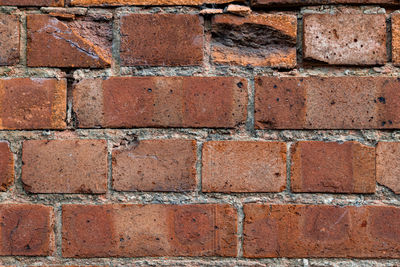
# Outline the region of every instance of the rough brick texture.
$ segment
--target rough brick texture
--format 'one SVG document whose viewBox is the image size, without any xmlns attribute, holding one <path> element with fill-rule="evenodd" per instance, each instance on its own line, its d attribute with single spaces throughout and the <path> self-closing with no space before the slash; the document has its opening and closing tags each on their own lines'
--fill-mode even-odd
<svg viewBox="0 0 400 267">
<path fill-rule="evenodd" d="M 246 121 L 247 96 L 247 84 L 246 79 L 229 77 L 119 77 L 104 79 L 90 79 L 84 80 L 77 84 L 74 90 L 74 109 L 77 115 L 78 124 L 80 128 L 101 127 L 121 128 L 142 127 L 193 127 L 230 128 Z"/>
<path fill-rule="evenodd" d="M 377 4 L 392 5 L 397 4 L 399 3 L 395 0 L 251 0 L 251 5 L 255 7 L 279 6 L 294 6 L 313 5 L 317 5 L 338 4 Z"/>
<path fill-rule="evenodd" d="M 20 47 L 19 43 L 20 35 L 20 28 L 18 17 L 15 15 L 0 14 L 0 65 L 14 65 L 19 62 L 20 50 L 19 52 Z"/>
<path fill-rule="evenodd" d="M 400 14 L 393 14 L 391 18 L 392 34 L 392 60 L 394 64 L 399 65 L 400 63 Z"/>
<path fill-rule="evenodd" d="M 191 140 L 144 140 L 127 147 L 121 147 L 114 150 L 112 154 L 113 182 L 113 189 L 120 191 L 191 191 L 195 189 L 196 183 L 196 142 Z"/>
<path fill-rule="evenodd" d="M 82 205 L 64 205 L 62 218 L 63 224 L 63 247 L 62 252 L 64 257 L 102 257 L 115 256 L 130 257 L 153 256 L 236 256 L 237 252 L 237 216 L 234 208 L 228 205 L 210 204 L 204 205 L 118 205 L 109 205 L 92 206 Z"/>
<path fill-rule="evenodd" d="M 66 115 L 66 80 L 62 80 L 39 78 L 14 78 L 10 79 L 0 79 L 0 129 L 62 129 L 66 127 L 65 121 Z"/>
<path fill-rule="evenodd" d="M 297 21 L 296 16 L 290 15 L 270 14 L 258 15 L 252 15 L 245 17 L 240 17 L 233 15 L 218 15 L 213 18 L 212 23 L 212 38 L 211 42 L 212 46 L 212 61 L 219 64 L 228 64 L 248 66 L 267 66 L 283 68 L 293 68 L 296 64 L 296 51 Z"/>
<path fill-rule="evenodd" d="M 40 6 L 64 6 L 64 0 L 0 0 L 0 6 L 4 5 L 5 6 Z"/>
<path fill-rule="evenodd" d="M 386 258 L 400 258 L 399 236 L 400 230 L 399 220 L 400 216 L 400 211 L 399 207 L 379 206 L 348 206 L 344 207 L 323 205 L 280 205 L 246 204 L 244 208 L 245 217 L 244 226 L 244 257 L 321 257 Z"/>
<path fill-rule="evenodd" d="M 400 157 L 400 143 L 396 142 L 381 142 L 377 145 L 376 152 L 376 163 L 377 173 L 376 171 L 377 178 L 377 182 L 393 190 L 396 194 L 400 194 L 400 169 L 399 165 Z"/>
<path fill-rule="evenodd" d="M 285 77 L 280 78 L 268 77 L 257 77 L 255 83 L 255 126 L 259 129 L 373 129 L 398 128 L 400 124 L 400 98 L 398 78 L 386 77 Z"/>
<path fill-rule="evenodd" d="M 279 192 L 285 189 L 286 185 L 286 144 L 277 142 L 247 142 L 225 141 L 214 141 L 205 143 L 203 147 L 202 163 L 202 189 L 206 192 Z"/>
<path fill-rule="evenodd" d="M 135 5 L 151 5 L 162 6 L 183 5 L 191 5 L 214 4 L 222 4 L 232 2 L 245 2 L 242 0 L 71 0 L 71 5 L 82 6 L 112 6 Z"/>
<path fill-rule="evenodd" d="M 3 141 L 0 141 L 0 191 L 6 191 L 9 186 L 13 183 L 14 179 L 14 159 L 8 143 Z"/>
<path fill-rule="evenodd" d="M 381 14 L 337 14 L 333 15 L 329 14 L 305 14 L 303 24 L 304 30 L 303 51 L 305 59 L 314 60 L 328 64 L 345 65 L 371 65 L 382 64 L 387 61 L 386 40 L 386 28 L 385 15 Z"/>
<path fill-rule="evenodd" d="M 23 165 L 22 170 L 22 180 L 25 190 L 34 193 L 103 193 L 106 191 L 107 179 L 107 157 L 106 142 L 103 140 L 33 140 L 24 142 L 22 158 Z"/>
<path fill-rule="evenodd" d="M 21 204 L 0 204 L 0 229 L 1 233 L 0 252 L 0 256 L 41 256 L 52 255 L 54 248 L 53 217 L 53 211 L 51 207 L 41 205 Z"/>
<path fill-rule="evenodd" d="M 196 15 L 182 14 L 133 14 L 129 15 L 124 15 L 121 19 L 121 49 L 120 53 L 122 65 L 129 66 L 139 65 L 160 66 L 180 66 L 201 65 L 203 58 L 203 25 L 202 18 Z"/>
</svg>

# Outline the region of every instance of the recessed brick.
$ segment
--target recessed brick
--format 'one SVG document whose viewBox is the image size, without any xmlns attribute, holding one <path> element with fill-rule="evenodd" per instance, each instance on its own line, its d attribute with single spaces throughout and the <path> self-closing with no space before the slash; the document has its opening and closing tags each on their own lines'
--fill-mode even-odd
<svg viewBox="0 0 400 267">
<path fill-rule="evenodd" d="M 53 212 L 51 207 L 41 205 L 21 204 L 2 204 L 0 207 L 0 234 L 1 238 L 0 247 L 0 256 L 44 256 L 51 255 L 54 250 L 53 216 Z"/>
<path fill-rule="evenodd" d="M 341 258 L 400 258 L 400 211 L 399 207 L 369 206 L 355 206 L 299 205 L 245 204 L 244 209 L 245 216 L 244 223 L 244 257 L 256 258 L 287 257 L 289 258 L 320 257 L 328 258 L 332 257 Z"/>
<path fill-rule="evenodd" d="M 82 20 L 75 20 L 71 22 L 64 22 L 52 16 L 35 14 L 27 16 L 27 30 L 28 34 L 27 51 L 27 65 L 31 67 L 79 67 L 83 68 L 87 67 L 96 68 L 100 68 L 109 66 L 111 62 L 111 43 L 112 30 L 111 23 L 107 22 L 100 22 L 92 23 Z"/>
<path fill-rule="evenodd" d="M 282 77 L 256 77 L 255 84 L 255 128 L 260 129 L 369 129 L 400 128 L 400 85 L 397 78 L 390 77 Z"/>
<path fill-rule="evenodd" d="M 83 80 L 76 85 L 73 91 L 74 103 L 74 108 L 80 128 L 104 127 L 109 128 L 160 127 L 189 127 L 232 128 L 244 122 L 246 118 L 247 100 L 247 83 L 245 79 L 233 77 L 114 77 L 106 79 L 89 79 Z"/>
<path fill-rule="evenodd" d="M 125 66 L 143 65 L 150 66 L 180 66 L 201 65 L 203 60 L 203 24 L 202 17 L 197 15 L 183 14 L 131 14 L 127 15 L 123 15 L 121 19 L 121 46 L 120 50 L 121 64 Z"/>
<path fill-rule="evenodd" d="M 379 183 L 393 190 L 396 194 L 400 194 L 400 143 L 396 142 L 379 142 L 376 149 L 376 168 L 377 170 L 376 174 L 378 183 Z"/>
<path fill-rule="evenodd" d="M 14 162 L 13 155 L 7 142 L 0 142 L 0 191 L 6 191 L 10 185 L 14 182 Z"/>
<path fill-rule="evenodd" d="M 282 68 L 292 68 L 296 66 L 296 47 L 297 25 L 297 19 L 295 15 L 275 14 L 255 14 L 244 17 L 229 15 L 218 15 L 213 17 L 212 24 L 211 54 L 213 62 L 220 64 L 251 66 L 266 66 Z"/>
<path fill-rule="evenodd" d="M 206 192 L 279 192 L 285 189 L 286 185 L 286 144 L 281 142 L 229 141 L 211 141 L 205 143 L 203 147 L 202 164 L 202 190 Z"/>
<path fill-rule="evenodd" d="M 387 61 L 386 46 L 386 23 L 384 14 L 305 14 L 303 18 L 304 33 L 303 50 L 305 60 L 314 60 L 328 64 L 341 65 L 368 65 L 383 64 Z"/>
<path fill-rule="evenodd" d="M 251 5 L 255 7 L 281 6 L 294 6 L 315 5 L 319 5 L 340 4 L 382 4 L 391 5 L 398 4 L 397 0 L 251 0 Z"/>
<path fill-rule="evenodd" d="M 166 205 L 122 205 L 64 205 L 62 216 L 62 251 L 63 257 L 124 257 L 187 256 L 217 256 L 234 257 L 237 253 L 237 215 L 235 209 L 229 205 L 221 204 Z"/>
<path fill-rule="evenodd" d="M 0 0 L 0 5 L 7 6 L 64 6 L 64 0 Z"/>
<path fill-rule="evenodd" d="M 305 141 L 303 142 L 298 142 L 292 147 L 291 182 L 291 187 L 294 192 L 319 192 L 342 193 L 374 193 L 376 184 L 375 169 L 375 148 L 362 145 L 356 142 L 346 142 L 342 143 L 313 141 Z"/>
<path fill-rule="evenodd" d="M 181 5 L 191 5 L 214 4 L 221 4 L 233 2 L 245 2 L 242 0 L 71 0 L 71 4 L 77 6 L 112 6 L 135 5 L 153 5 L 160 6 Z"/>
<path fill-rule="evenodd" d="M 113 182 L 113 189 L 120 191 L 190 191 L 196 189 L 196 142 L 191 140 L 172 140 L 143 140 L 127 148 L 122 147 L 113 150 L 112 157 L 112 164 L 113 170 L 112 174 Z"/>
<path fill-rule="evenodd" d="M 23 129 L 64 129 L 66 126 L 65 122 L 66 114 L 66 79 L 59 80 L 48 78 L 10 78 L 8 79 L 0 79 L 0 130 Z"/>
<path fill-rule="evenodd" d="M 19 61 L 20 49 L 20 41 L 19 43 L 20 35 L 20 29 L 19 20 L 18 16 L 14 15 L 0 14 L 0 65 L 16 65 Z M 0 0 L 0 5 L 2 1 Z"/>
<path fill-rule="evenodd" d="M 32 193 L 105 193 L 107 186 L 107 148 L 105 140 L 31 140 L 23 142 L 23 148 L 22 159 L 23 163 L 22 170 L 22 180 L 25 190 Z"/>
</svg>

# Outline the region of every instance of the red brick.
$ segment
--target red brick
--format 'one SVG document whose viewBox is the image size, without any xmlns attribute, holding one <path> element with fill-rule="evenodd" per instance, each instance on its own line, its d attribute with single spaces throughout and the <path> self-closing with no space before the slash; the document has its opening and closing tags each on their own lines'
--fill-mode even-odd
<svg viewBox="0 0 400 267">
<path fill-rule="evenodd" d="M 19 40 L 20 36 L 20 29 L 19 20 L 18 16 L 14 15 L 0 14 L 0 41 L 1 39 L 0 46 L 0 65 L 16 65 L 19 61 L 19 56 L 20 52 L 19 48 L 20 44 Z M 0 0 L 0 5 L 2 1 Z"/>
<path fill-rule="evenodd" d="M 42 256 L 51 255 L 54 250 L 53 216 L 53 212 L 51 207 L 41 205 L 21 204 L 2 204 L 0 207 L 0 234 L 1 238 L 0 245 L 0 255 L 5 256 Z"/>
<path fill-rule="evenodd" d="M 162 256 L 237 256 L 237 239 L 236 235 L 237 225 L 237 215 L 235 209 L 229 205 L 209 204 L 177 205 L 111 205 L 64 205 L 62 217 L 62 233 L 63 237 L 62 248 L 63 257 L 121 257 Z"/>
<path fill-rule="evenodd" d="M 153 5 L 160 6 L 181 5 L 191 5 L 214 4 L 221 4 L 233 2 L 245 2 L 242 0 L 71 0 L 71 4 L 77 6 L 112 6 L 135 5 Z"/>
<path fill-rule="evenodd" d="M 391 5 L 398 4 L 398 0 L 251 0 L 251 5 L 255 7 L 279 6 L 299 6 L 310 5 L 341 4 L 372 4 Z"/>
<path fill-rule="evenodd" d="M 64 0 L 0 0 L 0 5 L 7 6 L 64 6 Z"/>
<path fill-rule="evenodd" d="M 22 180 L 25 190 L 32 193 L 105 193 L 107 186 L 107 148 L 105 140 L 31 140 L 23 142 L 23 148 L 22 159 L 23 163 L 22 170 Z"/>
<path fill-rule="evenodd" d="M 80 128 L 104 127 L 119 128 L 148 127 L 189 127 L 232 128 L 244 122 L 246 118 L 247 96 L 247 83 L 245 79 L 233 77 L 114 77 L 106 79 L 89 79 L 83 80 L 77 84 L 73 91 L 74 103 L 74 108 Z"/>
<path fill-rule="evenodd" d="M 400 143 L 396 142 L 379 142 L 376 149 L 376 167 L 377 171 L 376 174 L 378 183 L 387 187 L 394 191 L 396 194 L 400 194 Z"/>
<path fill-rule="evenodd" d="M 366 65 L 383 64 L 387 61 L 386 46 L 386 29 L 385 14 L 305 14 L 303 18 L 304 34 L 303 49 L 304 59 L 315 60 L 329 64 L 342 65 Z"/>
<path fill-rule="evenodd" d="M 205 143 L 203 147 L 202 166 L 202 189 L 206 192 L 279 192 L 284 190 L 286 186 L 286 144 L 281 142 L 238 141 L 212 141 Z"/>
<path fill-rule="evenodd" d="M 101 32 L 104 35 L 112 35 L 111 30 L 111 24 L 98 22 L 85 27 L 85 22 L 79 21 L 67 22 L 63 22 L 52 16 L 35 14 L 27 16 L 27 30 L 28 34 L 27 51 L 27 65 L 31 67 L 85 67 L 98 68 L 110 66 L 111 61 L 111 41 L 107 42 L 101 41 L 100 34 L 96 30 Z"/>
<path fill-rule="evenodd" d="M 202 17 L 197 15 L 183 14 L 131 14 L 127 15 L 123 15 L 121 19 L 121 46 L 120 50 L 121 64 L 124 66 L 141 65 L 156 66 L 180 66 L 201 65 L 203 60 L 203 24 Z"/>
<path fill-rule="evenodd" d="M 6 191 L 9 186 L 14 182 L 14 162 L 13 155 L 11 151 L 7 142 L 0 142 L 0 191 Z"/>
<path fill-rule="evenodd" d="M 118 191 L 190 191 L 196 189 L 196 142 L 191 140 L 142 140 L 128 148 L 124 147 L 114 149 L 112 155 L 112 164 L 113 170 L 112 174 L 113 180 L 113 188 Z"/>
<path fill-rule="evenodd" d="M 332 142 L 308 141 L 298 142 L 292 147 L 291 182 L 291 187 L 294 192 L 319 192 L 342 193 L 374 193 L 376 184 L 375 167 L 375 148 L 362 145 L 356 142 L 345 142 L 341 144 Z"/>
<path fill-rule="evenodd" d="M 284 77 L 280 78 L 274 77 L 256 77 L 255 86 L 255 128 L 260 129 L 369 129 L 400 128 L 400 85 L 397 79 L 392 77 Z"/>
<path fill-rule="evenodd" d="M 62 129 L 66 127 L 65 121 L 66 113 L 66 79 L 59 80 L 55 79 L 39 78 L 11 78 L 9 79 L 0 79 L 0 130 L 9 129 Z"/>
<path fill-rule="evenodd" d="M 292 258 L 315 257 L 360 258 L 400 258 L 400 209 L 396 207 L 374 206 L 347 206 L 343 207 L 322 205 L 281 205 L 259 204 L 245 204 L 244 209 L 245 216 L 244 225 L 244 256 L 253 258 L 276 257 L 287 257 Z"/>
<path fill-rule="evenodd" d="M 400 65 L 400 14 L 392 14 L 391 17 L 392 37 L 392 60 L 395 65 Z"/>
<path fill-rule="evenodd" d="M 254 14 L 244 17 L 233 15 L 218 15 L 212 18 L 212 31 L 211 50 L 212 61 L 219 64 L 223 64 L 249 66 L 266 66 L 282 68 L 292 68 L 296 66 L 296 47 L 297 25 L 297 19 L 295 15 L 279 14 Z"/>
</svg>

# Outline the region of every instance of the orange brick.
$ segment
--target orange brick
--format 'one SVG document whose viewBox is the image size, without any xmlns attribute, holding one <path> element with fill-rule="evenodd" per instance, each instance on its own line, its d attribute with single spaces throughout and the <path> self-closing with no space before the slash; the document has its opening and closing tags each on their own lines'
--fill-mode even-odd
<svg viewBox="0 0 400 267">
<path fill-rule="evenodd" d="M 71 4 L 77 6 L 112 6 L 135 5 L 153 5 L 160 6 L 181 5 L 200 5 L 209 3 L 210 4 L 222 4 L 232 2 L 243 2 L 243 0 L 71 0 Z"/>
</svg>

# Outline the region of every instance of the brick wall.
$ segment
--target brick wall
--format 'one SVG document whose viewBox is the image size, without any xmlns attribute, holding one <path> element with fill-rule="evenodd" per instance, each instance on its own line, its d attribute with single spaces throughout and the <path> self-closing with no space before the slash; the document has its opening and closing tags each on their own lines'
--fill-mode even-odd
<svg viewBox="0 0 400 267">
<path fill-rule="evenodd" d="M 382 266 L 400 266 L 400 68 L 400 2 L 395 0 L 29 0 L 0 0 L 0 266 L 11 266 Z"/>
</svg>

